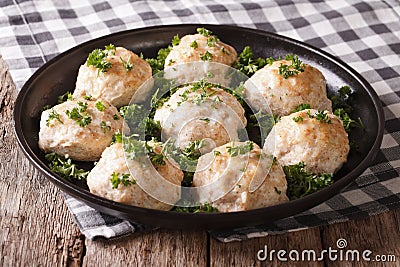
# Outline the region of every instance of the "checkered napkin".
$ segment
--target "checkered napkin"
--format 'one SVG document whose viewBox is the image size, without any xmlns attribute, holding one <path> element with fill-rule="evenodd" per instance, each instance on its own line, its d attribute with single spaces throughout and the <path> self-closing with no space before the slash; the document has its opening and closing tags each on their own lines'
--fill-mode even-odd
<svg viewBox="0 0 400 267">
<path fill-rule="evenodd" d="M 353 184 L 340 194 L 320 205 L 298 215 L 277 221 L 273 224 L 223 231 L 211 232 L 215 237 L 226 242 L 279 233 L 339 222 L 379 213 L 400 207 L 400 57 L 400 2 L 396 0 L 377 1 L 339 0 L 326 1 L 304 0 L 299 1 L 283 0 L 278 1 L 254 0 L 214 0 L 190 1 L 180 0 L 158 1 L 139 1 L 117 0 L 113 1 L 91 0 L 0 0 L 0 51 L 9 66 L 11 74 L 19 89 L 34 71 L 54 56 L 78 44 L 96 37 L 123 30 L 163 24 L 203 23 L 218 24 L 232 24 L 274 32 L 306 42 L 339 57 L 359 72 L 370 82 L 382 101 L 386 118 L 385 133 L 382 146 L 374 165 L 365 171 Z M 150 227 L 126 221 L 102 214 L 73 198 L 66 196 L 66 202 L 83 234 L 91 240 L 98 237 L 113 238 L 149 230 Z"/>
</svg>

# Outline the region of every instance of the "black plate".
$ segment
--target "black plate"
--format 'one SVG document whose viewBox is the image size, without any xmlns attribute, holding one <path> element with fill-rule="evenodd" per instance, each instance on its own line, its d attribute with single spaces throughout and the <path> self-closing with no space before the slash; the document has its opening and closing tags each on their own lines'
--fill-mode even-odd
<svg viewBox="0 0 400 267">
<path fill-rule="evenodd" d="M 83 201 L 94 208 L 111 215 L 142 223 L 166 228 L 207 229 L 227 228 L 267 223 L 299 213 L 327 200 L 339 192 L 363 172 L 367 168 L 378 152 L 383 136 L 384 118 L 381 104 L 375 92 L 364 78 L 342 61 L 316 48 L 301 42 L 282 36 L 257 30 L 223 25 L 199 25 L 211 30 L 223 41 L 234 46 L 239 52 L 247 45 L 251 46 L 256 56 L 266 57 L 271 56 L 276 57 L 291 53 L 297 54 L 302 60 L 315 66 L 322 71 L 326 78 L 328 91 L 332 93 L 338 90 L 340 86 L 349 85 L 355 92 L 352 104 L 355 110 L 353 116 L 361 117 L 365 125 L 365 130 L 354 131 L 350 137 L 360 145 L 359 152 L 350 154 L 347 162 L 336 176 L 334 185 L 300 199 L 275 206 L 242 212 L 226 213 L 208 213 L 189 214 L 167 211 L 160 211 L 131 206 L 117 203 L 92 194 L 83 186 L 69 182 L 52 173 L 46 164 L 43 154 L 37 146 L 40 114 L 42 107 L 48 104 L 54 105 L 57 101 L 57 97 L 67 91 L 73 91 L 79 66 L 84 63 L 87 56 L 93 49 L 103 47 L 111 43 L 131 50 L 138 54 L 142 51 L 145 57 L 154 57 L 159 48 L 167 46 L 175 34 L 181 36 L 195 32 L 198 25 L 171 25 L 125 31 L 113 34 L 86 42 L 63 53 L 48 62 L 43 66 L 26 82 L 18 96 L 15 108 L 15 129 L 19 143 L 29 160 L 53 183 L 67 193 Z"/>
</svg>

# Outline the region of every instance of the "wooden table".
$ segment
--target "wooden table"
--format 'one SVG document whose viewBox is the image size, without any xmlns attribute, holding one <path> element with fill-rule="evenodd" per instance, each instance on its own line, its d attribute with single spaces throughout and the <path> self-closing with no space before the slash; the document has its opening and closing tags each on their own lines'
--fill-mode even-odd
<svg viewBox="0 0 400 267">
<path fill-rule="evenodd" d="M 397 256 L 396 264 L 400 266 L 400 211 L 389 212 L 360 220 L 326 226 L 282 235 L 257 238 L 243 242 L 221 243 L 213 239 L 205 232 L 198 232 L 163 230 L 110 242 L 87 240 L 81 235 L 64 202 L 61 192 L 31 165 L 18 147 L 13 129 L 13 107 L 17 93 L 4 61 L 0 56 L 0 262 L 0 266 L 54 266 L 58 265 L 115 266 L 259 266 L 256 253 L 266 245 L 271 249 L 299 250 L 312 249 L 318 251 L 336 246 L 337 238 L 345 238 L 349 244 L 347 248 L 360 250 L 369 249 L 377 254 L 393 254 Z M 349 263 L 325 261 L 326 262 L 298 263 L 305 266 L 342 266 Z M 352 262 L 356 266 L 363 266 L 364 262 Z M 273 266 L 283 265 L 275 259 Z M 261 265 L 271 263 L 264 261 Z M 386 265 L 393 266 L 394 262 Z M 294 266 L 293 261 L 288 264 Z"/>
</svg>

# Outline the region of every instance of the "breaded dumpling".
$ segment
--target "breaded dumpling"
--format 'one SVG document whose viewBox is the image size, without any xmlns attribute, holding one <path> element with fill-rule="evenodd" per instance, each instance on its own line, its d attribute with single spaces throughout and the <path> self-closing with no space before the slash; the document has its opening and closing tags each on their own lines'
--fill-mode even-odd
<svg viewBox="0 0 400 267">
<path fill-rule="evenodd" d="M 60 155 L 68 156 L 72 159 L 80 161 L 97 161 L 106 147 L 109 146 L 115 132 L 122 131 L 123 123 L 123 119 L 119 114 L 117 109 L 104 100 L 92 101 L 83 100 L 69 100 L 50 109 L 43 112 L 41 116 L 39 138 L 39 148 L 47 153 L 54 152 Z"/>
<path fill-rule="evenodd" d="M 282 166 L 294 165 L 304 161 L 306 169 L 316 174 L 327 173 L 332 174 L 339 170 L 346 161 L 350 149 L 348 136 L 340 120 L 333 113 L 326 111 L 319 111 L 311 109 L 312 110 L 303 110 L 284 117 L 275 125 L 266 140 L 265 145 L 266 152 L 274 155 Z"/>
<path fill-rule="evenodd" d="M 284 65 L 290 66 L 293 61 L 286 60 L 280 60 L 272 63 L 257 71 L 245 84 L 244 95 L 247 103 L 256 111 L 263 110 L 265 105 L 269 105 L 272 114 L 282 116 L 290 114 L 301 104 L 309 104 L 311 109 L 324 110 L 332 111 L 332 106 L 331 101 L 327 98 L 325 77 L 319 70 L 307 64 L 302 65 L 303 72 L 285 78 L 283 74 L 279 74 L 279 66 Z"/>
<path fill-rule="evenodd" d="M 162 107 L 155 111 L 154 120 L 160 121 L 162 129 L 162 135 L 164 139 L 170 138 L 174 140 L 176 145 L 182 149 L 186 147 L 190 142 L 205 139 L 214 144 L 205 149 L 205 153 L 209 151 L 214 147 L 238 140 L 238 130 L 245 127 L 246 121 L 243 108 L 235 97 L 221 89 L 207 83 L 200 81 L 188 86 L 180 88 L 173 94 L 169 100 L 164 103 Z"/>
<path fill-rule="evenodd" d="M 139 170 L 142 163 L 137 160 L 133 160 L 127 157 L 122 144 L 116 143 L 107 148 L 103 153 L 99 161 L 89 174 L 87 178 L 87 183 L 92 193 L 97 195 L 117 202 L 140 207 L 161 210 L 170 210 L 173 206 L 159 201 L 148 194 L 137 184 L 137 177 L 131 177 L 130 169 L 135 168 L 135 170 Z M 168 161 L 165 161 L 165 165 L 159 165 L 155 166 L 158 172 L 163 178 L 176 185 L 180 186 L 183 176 L 183 172 Z M 172 196 L 176 202 L 180 197 L 180 193 Z M 160 153 L 161 149 L 158 148 L 156 153 Z M 154 183 L 155 190 L 159 185 Z M 144 175 L 143 171 L 137 171 Z M 169 192 L 165 190 L 165 195 Z"/>
<path fill-rule="evenodd" d="M 113 105 L 119 107 L 129 104 L 132 98 L 140 86 L 150 79 L 144 87 L 150 89 L 152 85 L 152 70 L 149 64 L 143 59 L 134 53 L 122 47 L 112 47 L 108 49 L 102 50 L 97 49 L 90 54 L 87 61 L 80 67 L 76 83 L 76 87 L 73 96 L 77 98 L 86 96 L 90 96 L 94 99 L 105 99 Z M 142 89 L 135 97 L 135 102 L 143 101 L 148 89 Z"/>
<path fill-rule="evenodd" d="M 271 156 L 264 154 L 257 144 L 248 141 L 242 142 L 229 143 L 223 146 L 216 148 L 211 152 L 200 157 L 194 177 L 193 182 L 193 186 L 198 187 L 203 187 L 208 185 L 209 189 L 198 189 L 200 203 L 208 202 L 220 212 L 229 212 L 250 210 L 275 205 L 289 200 L 286 195 L 287 183 L 284 171 L 280 165 L 273 161 Z"/>
</svg>

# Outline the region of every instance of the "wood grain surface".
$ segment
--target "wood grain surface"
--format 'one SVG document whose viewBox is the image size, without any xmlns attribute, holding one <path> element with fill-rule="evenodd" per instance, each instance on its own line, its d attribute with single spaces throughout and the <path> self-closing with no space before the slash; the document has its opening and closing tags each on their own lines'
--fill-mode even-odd
<svg viewBox="0 0 400 267">
<path fill-rule="evenodd" d="M 221 243 L 211 237 L 205 232 L 196 232 L 161 230 L 111 241 L 87 241 L 80 233 L 64 203 L 61 192 L 32 167 L 18 147 L 13 130 L 13 108 L 16 95 L 16 90 L 3 59 L 0 56 L 0 266 L 171 266 L 314 266 L 365 266 L 366 262 L 334 262 L 326 260 L 321 262 L 291 262 L 265 261 L 261 262 L 257 260 L 257 252 L 266 246 L 270 249 L 298 250 L 309 249 L 320 251 L 329 247 L 336 248 L 336 240 L 341 237 L 347 240 L 349 249 L 370 250 L 377 254 L 395 254 L 398 261 L 379 265 L 375 262 L 370 266 L 400 266 L 400 211 L 390 212 L 368 218 L 280 235 L 257 238 L 242 242 Z"/>
</svg>

